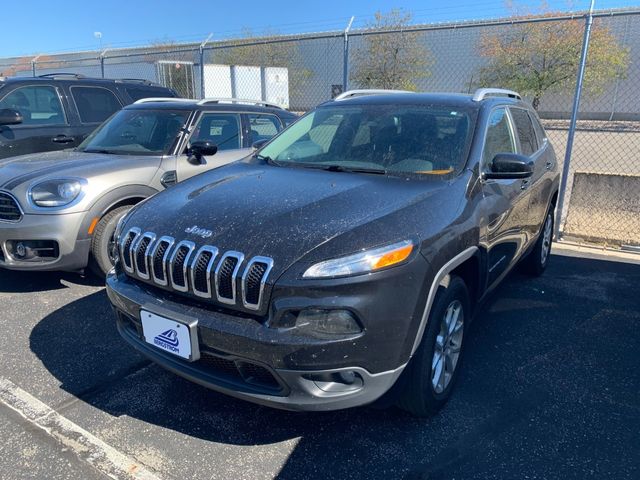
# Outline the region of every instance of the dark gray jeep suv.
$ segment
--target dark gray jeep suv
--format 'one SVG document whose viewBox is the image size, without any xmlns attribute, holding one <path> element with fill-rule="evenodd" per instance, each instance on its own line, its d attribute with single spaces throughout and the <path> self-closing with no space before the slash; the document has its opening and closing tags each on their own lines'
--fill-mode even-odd
<svg viewBox="0 0 640 480">
<path fill-rule="evenodd" d="M 190 179 L 134 208 L 121 222 L 116 233 L 120 259 L 107 279 L 108 294 L 117 314 L 117 326 L 124 339 L 155 362 L 180 375 L 218 391 L 267 405 L 295 410 L 328 410 L 392 400 L 418 416 L 436 412 L 450 395 L 459 373 L 469 323 L 480 301 L 521 261 L 532 274 L 541 274 L 549 259 L 559 175 L 555 155 L 533 109 L 514 92 L 484 88 L 473 95 L 348 92 L 314 110 L 278 135 L 252 157 Z"/>
</svg>

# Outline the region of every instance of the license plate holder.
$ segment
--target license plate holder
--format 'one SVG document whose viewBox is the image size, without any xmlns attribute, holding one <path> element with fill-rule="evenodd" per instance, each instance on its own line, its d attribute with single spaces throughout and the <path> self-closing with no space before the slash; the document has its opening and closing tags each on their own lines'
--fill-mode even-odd
<svg viewBox="0 0 640 480">
<path fill-rule="evenodd" d="M 197 330 L 197 321 L 185 322 L 153 313 L 145 310 L 140 310 L 140 317 L 143 329 L 143 333 L 144 341 L 158 349 L 179 357 L 189 361 L 196 361 L 200 357 L 198 345 Z"/>
</svg>

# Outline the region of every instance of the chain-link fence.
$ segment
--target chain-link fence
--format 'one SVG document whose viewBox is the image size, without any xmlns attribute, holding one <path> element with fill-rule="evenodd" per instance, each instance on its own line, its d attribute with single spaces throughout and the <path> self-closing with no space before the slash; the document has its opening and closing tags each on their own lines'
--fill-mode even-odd
<svg viewBox="0 0 640 480">
<path fill-rule="evenodd" d="M 302 113 L 350 88 L 399 88 L 422 91 L 472 92 L 480 86 L 510 87 L 523 92 L 539 112 L 560 162 L 564 161 L 575 87 L 587 14 L 572 14 L 435 25 L 387 27 L 291 36 L 277 36 L 195 44 L 169 44 L 138 48 L 0 60 L 0 75 L 32 76 L 54 73 L 75 73 L 93 77 L 146 79 L 173 88 L 184 98 L 232 97 L 266 101 Z M 640 84 L 640 9 L 595 12 L 584 86 L 562 213 L 558 215 L 564 240 L 595 242 L 609 246 L 640 245 L 640 96 L 636 93 Z"/>
</svg>

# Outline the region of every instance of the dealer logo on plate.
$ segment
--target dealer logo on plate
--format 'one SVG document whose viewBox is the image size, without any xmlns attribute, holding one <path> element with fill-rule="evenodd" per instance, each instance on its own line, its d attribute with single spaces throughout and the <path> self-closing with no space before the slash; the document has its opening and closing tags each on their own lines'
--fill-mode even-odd
<svg viewBox="0 0 640 480">
<path fill-rule="evenodd" d="M 153 340 L 154 344 L 164 349 L 175 353 L 179 353 L 179 343 L 177 331 L 170 329 L 156 336 Z"/>
</svg>

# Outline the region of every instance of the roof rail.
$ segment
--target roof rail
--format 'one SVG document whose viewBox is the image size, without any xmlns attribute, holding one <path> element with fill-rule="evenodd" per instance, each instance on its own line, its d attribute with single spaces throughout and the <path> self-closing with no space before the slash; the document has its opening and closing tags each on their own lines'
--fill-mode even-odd
<svg viewBox="0 0 640 480">
<path fill-rule="evenodd" d="M 341 100 L 358 96 L 371 95 L 382 94 L 405 93 L 416 93 L 404 90 L 378 89 L 355 89 L 353 90 L 349 90 L 338 95 L 333 100 Z"/>
<path fill-rule="evenodd" d="M 506 96 L 511 98 L 515 98 L 521 100 L 522 98 L 520 94 L 514 91 L 505 89 L 493 88 L 480 88 L 475 91 L 472 100 L 478 102 L 489 96 Z"/>
<path fill-rule="evenodd" d="M 64 72 L 60 72 L 58 73 L 51 73 L 39 75 L 38 78 L 46 78 L 67 77 L 71 77 L 77 79 L 83 79 L 88 78 L 84 75 L 75 73 Z"/>
<path fill-rule="evenodd" d="M 143 98 L 138 100 L 133 103 L 135 104 L 152 103 L 159 102 L 169 102 L 192 103 L 196 103 L 198 100 L 180 98 L 170 97 L 150 97 L 148 98 Z"/>
<path fill-rule="evenodd" d="M 198 105 L 204 105 L 212 103 L 234 103 L 249 104 L 260 105 L 273 108 L 284 109 L 283 107 L 274 103 L 269 102 L 260 100 L 249 99 L 233 98 L 219 98 L 214 97 L 210 98 L 205 98 L 197 102 Z"/>
<path fill-rule="evenodd" d="M 122 78 L 120 79 L 115 79 L 116 82 L 138 83 L 140 84 L 149 85 L 154 85 L 152 86 L 160 85 L 150 80 L 134 78 Z"/>
</svg>

